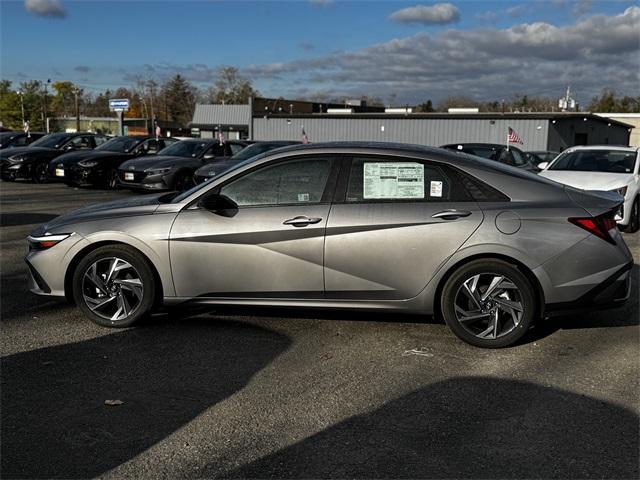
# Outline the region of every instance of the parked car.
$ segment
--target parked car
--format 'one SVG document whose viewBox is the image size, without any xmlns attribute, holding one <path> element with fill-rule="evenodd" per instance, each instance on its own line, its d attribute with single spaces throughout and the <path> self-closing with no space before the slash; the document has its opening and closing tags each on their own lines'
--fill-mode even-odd
<svg viewBox="0 0 640 480">
<path fill-rule="evenodd" d="M 253 143 L 232 157 L 227 159 L 218 160 L 207 163 L 196 170 L 193 177 L 196 184 L 201 183 L 227 170 L 238 163 L 271 150 L 291 145 L 299 144 L 301 142 L 291 141 L 261 141 Z"/>
<path fill-rule="evenodd" d="M 147 155 L 155 155 L 158 151 L 175 142 L 173 138 L 160 138 L 145 136 L 120 136 L 113 138 L 91 152 L 75 152 L 63 155 L 49 163 L 48 172 L 49 176 L 70 186 L 97 186 L 112 189 L 117 187 L 117 169 L 124 162 L 132 158 Z"/>
<path fill-rule="evenodd" d="M 37 140 L 47 134 L 40 132 L 33 132 L 12 131 L 8 132 L 4 132 L 0 133 L 0 149 L 28 146 L 36 140 Z"/>
<path fill-rule="evenodd" d="M 535 175 L 474 156 L 409 145 L 336 142 L 285 147 L 238 164 L 212 180 L 181 193 L 157 194 L 86 207 L 59 217 L 33 231 L 28 239 L 30 248 L 27 258 L 33 293 L 71 298 L 90 320 L 107 327 L 128 327 L 160 305 L 253 305 L 400 311 L 442 315 L 453 332 L 466 342 L 483 347 L 504 347 L 518 341 L 536 320 L 569 309 L 614 306 L 624 303 L 630 296 L 632 257 L 612 218 L 623 199 L 617 192 L 583 192 Z"/>
<path fill-rule="evenodd" d="M 108 137 L 85 132 L 78 133 L 54 133 L 44 136 L 25 147 L 16 147 L 0 151 L 0 177 L 7 182 L 20 178 L 30 179 L 38 183 L 47 181 L 47 166 L 50 161 L 67 152 L 91 150 L 107 141 Z"/>
<path fill-rule="evenodd" d="M 613 147 L 609 145 L 601 146 L 578 146 L 566 150 L 549 164 L 544 163 L 539 166 L 544 170 L 539 175 L 576 188 L 587 190 L 599 190 L 616 192 L 624 196 L 624 203 L 619 214 L 616 218 L 621 228 L 631 233 L 637 231 L 640 227 L 640 181 L 639 177 L 640 159 L 640 149 L 635 147 Z"/>
<path fill-rule="evenodd" d="M 528 151 L 524 153 L 530 161 L 536 166 L 542 162 L 550 162 L 560 153 L 553 151 Z"/>
<path fill-rule="evenodd" d="M 454 151 L 474 155 L 526 170 L 533 171 L 538 171 L 537 166 L 528 159 L 523 151 L 511 144 L 507 150 L 506 145 L 485 143 L 463 143 L 459 144 L 451 144 L 440 146 L 443 148 Z"/>
<path fill-rule="evenodd" d="M 227 141 L 221 144 L 218 140 L 192 139 L 178 142 L 160 151 L 157 156 L 150 158 L 139 158 L 126 161 L 119 166 L 117 178 L 119 186 L 139 191 L 157 191 L 176 190 L 181 191 L 193 186 L 193 172 L 206 162 L 229 157 L 245 148 L 247 143 L 239 141 Z"/>
</svg>

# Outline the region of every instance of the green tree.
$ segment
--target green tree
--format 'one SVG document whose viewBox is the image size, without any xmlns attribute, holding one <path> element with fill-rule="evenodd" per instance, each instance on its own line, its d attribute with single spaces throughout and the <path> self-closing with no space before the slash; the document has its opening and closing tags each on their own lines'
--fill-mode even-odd
<svg viewBox="0 0 640 480">
<path fill-rule="evenodd" d="M 192 119 L 197 96 L 197 92 L 196 88 L 181 76 L 178 74 L 164 84 L 161 90 L 161 94 L 165 109 L 167 120 L 175 122 L 182 126 L 186 126 Z"/>
<path fill-rule="evenodd" d="M 629 96 L 619 97 L 613 89 L 604 89 L 600 96 L 594 97 L 588 107 L 588 110 L 592 112 L 609 113 L 636 113 L 640 112 L 640 96 L 633 97 Z"/>
</svg>

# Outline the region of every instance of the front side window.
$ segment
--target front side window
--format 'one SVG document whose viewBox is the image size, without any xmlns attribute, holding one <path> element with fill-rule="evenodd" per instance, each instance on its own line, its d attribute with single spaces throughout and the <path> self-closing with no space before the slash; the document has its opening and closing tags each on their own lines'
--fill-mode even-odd
<svg viewBox="0 0 640 480">
<path fill-rule="evenodd" d="M 121 137 L 115 137 L 96 148 L 96 150 L 105 151 L 117 152 L 124 153 L 128 153 L 134 149 L 139 145 L 143 138 L 139 137 L 131 137 L 123 136 Z"/>
<path fill-rule="evenodd" d="M 407 159 L 403 160 L 361 157 L 353 159 L 346 195 L 346 201 L 351 202 L 395 200 L 416 201 L 465 201 L 469 198 L 464 191 L 442 167 L 418 160 Z"/>
<path fill-rule="evenodd" d="M 237 179 L 233 180 L 221 188 L 220 193 L 228 197 L 240 206 L 257 206 L 317 203 L 321 201 L 329 176 L 332 163 L 330 159 L 322 158 L 298 160 L 288 161 L 268 166 L 248 173 Z"/>
<path fill-rule="evenodd" d="M 237 144 L 233 143 L 235 144 L 229 144 L 230 150 L 230 155 L 232 156 L 238 153 L 244 149 L 246 147 L 245 146 L 241 144 Z"/>
</svg>

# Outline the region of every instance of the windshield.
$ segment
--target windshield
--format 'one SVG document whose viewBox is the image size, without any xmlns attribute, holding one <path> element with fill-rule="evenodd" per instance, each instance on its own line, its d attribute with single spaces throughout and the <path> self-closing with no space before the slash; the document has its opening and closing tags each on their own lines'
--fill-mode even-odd
<svg viewBox="0 0 640 480">
<path fill-rule="evenodd" d="M 243 161 L 265 152 L 288 145 L 289 144 L 269 143 L 256 143 L 248 146 L 232 157 L 232 160 L 237 161 Z"/>
<path fill-rule="evenodd" d="M 59 133 L 57 134 L 50 134 L 43 137 L 31 143 L 31 147 L 56 148 L 60 147 L 70 138 L 67 134 Z"/>
<path fill-rule="evenodd" d="M 170 200 L 170 203 L 178 203 L 192 195 L 192 194 L 209 185 L 211 181 L 221 176 L 237 169 L 251 162 L 249 161 L 241 161 L 224 169 L 211 177 L 206 181 L 197 185 L 189 190 L 186 191 L 172 198 L 171 197 L 167 197 L 166 201 Z M 251 161 L 253 161 L 258 159 L 252 156 Z"/>
<path fill-rule="evenodd" d="M 630 173 L 634 170 L 637 152 L 620 150 L 578 150 L 561 154 L 548 170 L 586 171 L 612 173 Z"/>
<path fill-rule="evenodd" d="M 95 149 L 95 150 L 115 152 L 126 153 L 130 152 L 134 148 L 139 144 L 147 138 L 141 136 L 140 138 L 121 136 L 123 137 L 116 137 L 106 142 Z"/>
<path fill-rule="evenodd" d="M 198 157 L 207 145 L 207 142 L 185 141 L 180 141 L 173 144 L 159 151 L 158 155 L 172 156 L 187 157 Z"/>
</svg>

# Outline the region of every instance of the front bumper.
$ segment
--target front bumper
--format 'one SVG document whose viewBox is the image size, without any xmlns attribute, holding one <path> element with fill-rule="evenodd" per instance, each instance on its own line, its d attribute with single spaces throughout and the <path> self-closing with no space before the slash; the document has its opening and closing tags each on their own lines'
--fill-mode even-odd
<svg viewBox="0 0 640 480">
<path fill-rule="evenodd" d="M 60 167 L 60 165 L 53 165 L 48 170 L 48 176 L 55 181 L 63 182 L 75 186 L 92 186 L 104 184 L 107 172 L 95 167 L 84 167 L 76 165 Z M 59 176 L 56 171 L 58 169 L 62 169 L 64 172 L 64 176 Z"/>
<path fill-rule="evenodd" d="M 7 180 L 14 180 L 20 178 L 31 178 L 31 164 L 9 162 L 8 160 L 2 160 L 0 163 L 0 178 Z"/>
<path fill-rule="evenodd" d="M 121 188 L 126 188 L 137 191 L 166 191 L 171 190 L 165 179 L 168 173 L 162 174 L 149 174 L 148 172 L 140 171 L 132 171 L 118 170 L 118 186 Z"/>
</svg>

